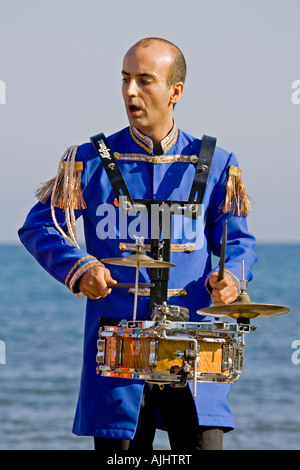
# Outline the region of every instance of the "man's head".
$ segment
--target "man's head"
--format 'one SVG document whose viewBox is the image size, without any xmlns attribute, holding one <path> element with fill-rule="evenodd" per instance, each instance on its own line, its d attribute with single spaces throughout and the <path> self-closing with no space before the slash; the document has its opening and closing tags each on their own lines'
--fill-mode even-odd
<svg viewBox="0 0 300 470">
<path fill-rule="evenodd" d="M 159 141 L 163 139 L 171 129 L 173 122 L 173 109 L 175 105 L 179 100 L 183 92 L 186 73 L 186 67 L 185 60 L 180 50 L 172 43 L 166 40 L 158 38 L 147 38 L 141 40 L 129 49 L 124 58 L 122 71 L 123 79 L 122 91 L 128 117 L 130 124 L 153 139 Z"/>
<path fill-rule="evenodd" d="M 150 47 L 153 43 L 157 43 L 161 47 L 166 46 L 169 50 L 171 60 L 167 82 L 168 86 L 170 86 L 178 82 L 186 83 L 185 82 L 187 68 L 185 59 L 180 49 L 173 43 L 163 38 L 150 37 L 142 39 L 132 46 L 132 48 L 143 47 Z"/>
</svg>

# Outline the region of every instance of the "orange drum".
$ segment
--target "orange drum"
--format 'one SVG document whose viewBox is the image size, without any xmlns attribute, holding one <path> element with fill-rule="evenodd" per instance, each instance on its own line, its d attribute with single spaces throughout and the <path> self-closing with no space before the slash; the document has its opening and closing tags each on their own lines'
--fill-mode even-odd
<svg viewBox="0 0 300 470">
<path fill-rule="evenodd" d="M 97 346 L 98 351 L 96 359 L 98 364 L 97 372 L 103 376 L 128 378 L 132 378 L 163 383 L 184 384 L 187 380 L 212 382 L 233 382 L 237 380 L 243 367 L 243 354 L 245 325 L 221 322 L 151 322 L 147 321 L 139 322 L 130 322 L 122 321 L 118 327 L 108 327 L 100 328 Z"/>
</svg>

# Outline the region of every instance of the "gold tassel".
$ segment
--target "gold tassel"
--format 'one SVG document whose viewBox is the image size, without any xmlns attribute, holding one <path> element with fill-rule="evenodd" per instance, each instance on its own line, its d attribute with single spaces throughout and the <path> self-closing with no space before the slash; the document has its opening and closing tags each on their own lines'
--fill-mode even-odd
<svg viewBox="0 0 300 470">
<path fill-rule="evenodd" d="M 74 162 L 74 168 L 72 173 L 70 177 L 71 165 L 71 161 L 62 161 L 62 169 L 63 177 L 59 176 L 55 193 L 53 200 L 53 204 L 57 207 L 64 209 L 68 208 L 76 210 L 77 209 L 85 209 L 86 207 L 85 201 L 84 201 L 81 188 L 81 179 L 83 168 L 83 162 L 79 161 Z M 66 192 L 64 190 L 65 186 L 69 186 L 69 190 Z"/>
<path fill-rule="evenodd" d="M 68 160 L 62 162 L 61 168 L 57 176 L 39 186 L 35 194 L 38 200 L 43 204 L 47 202 L 53 191 L 55 186 L 55 192 L 53 195 L 53 205 L 58 208 L 65 209 L 69 208 L 74 210 L 79 209 L 85 209 L 86 205 L 83 196 L 81 186 L 81 180 L 83 168 L 83 161 L 75 161 L 74 164 L 73 174 L 70 182 L 70 176 L 71 162 Z M 65 191 L 66 184 L 69 188 L 69 191 Z"/>
<path fill-rule="evenodd" d="M 83 162 L 76 161 L 76 157 L 78 146 L 72 146 L 67 149 L 61 158 L 58 167 L 57 176 L 49 181 L 42 184 L 36 192 L 36 196 L 41 203 L 45 203 L 51 197 L 50 205 L 52 218 L 55 226 L 60 233 L 64 237 L 75 247 L 79 247 L 76 237 L 76 219 L 74 210 L 79 209 L 85 209 L 86 205 L 82 195 L 81 184 L 81 179 L 83 168 Z M 63 227 L 58 224 L 55 212 L 55 207 L 61 208 L 64 212 L 67 229 L 67 234 L 63 229 Z"/>
<path fill-rule="evenodd" d="M 49 198 L 53 190 L 56 179 L 55 177 L 50 180 L 46 182 L 40 184 L 37 189 L 35 193 L 35 197 L 42 203 L 45 204 Z"/>
<path fill-rule="evenodd" d="M 225 201 L 221 209 L 224 213 L 228 212 L 232 215 L 237 216 L 248 216 L 252 207 L 253 203 L 249 196 L 247 195 L 244 184 L 241 178 L 242 169 L 234 166 L 229 166 L 228 178 L 226 188 L 226 196 Z"/>
</svg>

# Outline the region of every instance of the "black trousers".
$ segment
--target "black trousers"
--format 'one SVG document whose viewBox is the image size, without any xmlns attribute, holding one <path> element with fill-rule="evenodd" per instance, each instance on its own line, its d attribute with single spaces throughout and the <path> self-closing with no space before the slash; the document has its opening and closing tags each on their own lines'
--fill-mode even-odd
<svg viewBox="0 0 300 470">
<path fill-rule="evenodd" d="M 173 387 L 167 384 L 162 388 L 158 385 L 149 383 L 145 383 L 137 428 L 136 433 L 133 440 L 126 440 L 94 437 L 95 449 L 104 452 L 113 452 L 125 450 L 129 450 L 135 452 L 148 452 L 153 450 L 153 442 L 155 437 L 157 412 L 159 412 L 168 434 L 171 449 L 177 452 L 187 451 L 210 450 L 222 450 L 223 446 L 223 432 L 222 428 L 199 426 L 194 400 L 188 386 L 181 388 Z"/>
</svg>

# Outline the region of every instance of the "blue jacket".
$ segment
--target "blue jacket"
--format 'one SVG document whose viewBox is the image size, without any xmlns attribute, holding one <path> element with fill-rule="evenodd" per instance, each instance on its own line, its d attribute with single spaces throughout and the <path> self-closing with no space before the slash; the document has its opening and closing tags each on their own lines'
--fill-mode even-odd
<svg viewBox="0 0 300 470">
<path fill-rule="evenodd" d="M 44 204 L 39 202 L 29 213 L 23 226 L 19 231 L 21 241 L 43 267 L 54 277 L 76 294 L 79 276 L 96 260 L 129 255 L 129 251 L 120 250 L 120 243 L 135 243 L 134 235 L 138 233 L 144 235 L 145 243 L 150 242 L 149 225 L 142 217 L 129 216 L 125 224 L 118 208 L 114 205 L 115 195 L 95 149 L 90 142 L 79 146 L 75 160 L 83 162 L 83 171 L 81 179 L 82 193 L 87 208 L 75 211 L 76 217 L 83 216 L 86 242 L 86 251 L 74 246 L 58 232 L 53 223 L 49 201 Z M 191 321 L 203 320 L 195 311 L 210 304 L 210 296 L 204 284 L 212 268 L 211 254 L 219 256 L 224 221 L 228 216 L 228 228 L 226 258 L 226 269 L 236 281 L 241 278 L 241 261 L 245 260 L 245 278 L 251 281 L 253 264 L 256 260 L 254 237 L 248 232 L 246 218 L 224 215 L 220 209 L 225 198 L 229 166 L 238 166 L 235 155 L 216 147 L 209 177 L 203 200 L 203 212 L 197 221 L 185 218 L 184 226 L 178 223 L 171 244 L 194 243 L 195 251 L 171 252 L 171 261 L 177 266 L 170 269 L 169 289 L 185 289 L 187 295 L 168 298 L 168 303 L 188 307 Z M 105 298 L 97 300 L 87 299 L 83 362 L 80 391 L 73 429 L 74 434 L 127 439 L 132 439 L 135 432 L 143 389 L 143 381 L 127 379 L 102 377 L 96 374 L 96 359 L 99 316 L 132 320 L 133 304 L 133 295 L 122 289 L 117 289 Z M 188 200 L 196 165 L 193 156 L 199 156 L 201 141 L 179 130 L 175 124 L 172 131 L 162 142 L 163 155 L 154 155 L 151 140 L 136 129 L 128 127 L 107 138 L 110 147 L 117 155 L 120 168 L 133 199 Z M 233 417 L 226 400 L 231 386 L 227 384 L 198 383 L 195 401 L 200 425 L 234 427 Z M 117 282 L 134 282 L 135 268 L 107 265 Z M 138 299 L 137 319 L 149 319 L 149 297 L 141 295 Z M 62 209 L 55 209 L 58 223 L 65 228 L 65 218 Z M 149 270 L 141 267 L 139 282 L 149 282 Z M 174 161 L 169 162 L 167 156 L 185 156 Z"/>
</svg>

